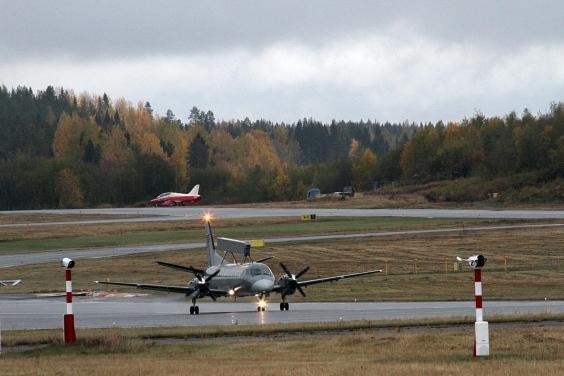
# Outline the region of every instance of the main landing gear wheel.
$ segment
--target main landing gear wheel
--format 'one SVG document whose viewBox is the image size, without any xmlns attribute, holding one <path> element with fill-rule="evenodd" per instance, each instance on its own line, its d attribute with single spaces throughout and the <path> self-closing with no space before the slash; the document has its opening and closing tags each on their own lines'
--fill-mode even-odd
<svg viewBox="0 0 564 376">
<path fill-rule="evenodd" d="M 260 307 L 260 305 L 257 309 L 258 312 L 264 311 L 263 312 L 265 311 L 265 307 Z"/>
<path fill-rule="evenodd" d="M 191 316 L 193 314 L 199 314 L 199 307 L 197 306 L 191 306 L 190 308 L 190 312 Z"/>
<path fill-rule="evenodd" d="M 288 311 L 289 309 L 289 303 L 287 302 L 281 302 L 280 305 L 280 309 L 281 311 L 285 310 Z"/>
</svg>

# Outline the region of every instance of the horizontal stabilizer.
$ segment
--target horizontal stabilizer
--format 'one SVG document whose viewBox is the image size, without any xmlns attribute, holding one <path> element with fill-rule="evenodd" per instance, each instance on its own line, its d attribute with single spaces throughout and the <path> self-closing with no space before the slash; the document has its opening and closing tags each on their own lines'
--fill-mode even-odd
<svg viewBox="0 0 564 376">
<path fill-rule="evenodd" d="M 19 280 L 6 280 L 0 281 L 0 286 L 6 286 L 7 284 L 11 284 L 11 286 L 16 286 L 20 284 L 21 283 L 21 279 L 17 279 Z"/>
</svg>

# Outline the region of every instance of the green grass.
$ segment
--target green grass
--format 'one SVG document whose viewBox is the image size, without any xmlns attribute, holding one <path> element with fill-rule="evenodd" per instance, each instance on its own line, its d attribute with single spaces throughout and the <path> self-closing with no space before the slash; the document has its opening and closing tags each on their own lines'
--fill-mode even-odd
<svg viewBox="0 0 564 376">
<path fill-rule="evenodd" d="M 304 222 L 297 220 L 282 220 L 278 223 L 256 224 L 252 226 L 233 226 L 233 222 L 226 222 L 227 226 L 222 226 L 222 220 L 216 220 L 213 227 L 214 233 L 224 237 L 243 239 L 269 238 L 283 236 L 296 236 L 392 230 L 426 228 L 434 228 L 448 226 L 456 227 L 461 226 L 507 223 L 509 221 L 494 220 L 435 218 L 372 217 L 368 218 L 322 217 L 316 221 Z M 184 230 L 176 228 L 178 223 L 170 222 L 171 230 L 163 229 L 156 231 L 119 231 L 120 224 L 114 224 L 110 226 L 112 233 L 107 235 L 106 231 L 87 230 L 96 235 L 80 236 L 62 236 L 54 224 L 48 238 L 0 242 L 0 254 L 7 254 L 72 249 L 83 249 L 99 247 L 173 243 L 204 242 L 204 229 L 196 229 Z M 67 225 L 66 227 L 77 226 L 76 232 L 80 232 L 80 225 Z M 0 239 L 7 230 L 0 228 Z M 26 231 L 34 231 L 33 227 L 29 227 Z M 521 221 L 510 221 L 516 223 Z"/>
</svg>

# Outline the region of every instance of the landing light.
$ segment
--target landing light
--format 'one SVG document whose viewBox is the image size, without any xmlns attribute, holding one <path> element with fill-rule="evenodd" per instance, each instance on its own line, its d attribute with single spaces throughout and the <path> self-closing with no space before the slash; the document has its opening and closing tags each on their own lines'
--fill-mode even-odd
<svg viewBox="0 0 564 376">
<path fill-rule="evenodd" d="M 228 291 L 228 294 L 231 296 L 233 296 L 235 293 L 236 292 L 232 289 Z"/>
<path fill-rule="evenodd" d="M 206 222 L 210 222 L 212 220 L 212 216 L 211 213 L 204 213 L 203 220 Z"/>
<path fill-rule="evenodd" d="M 266 301 L 262 300 L 259 300 L 259 304 L 258 302 L 259 307 L 263 308 L 264 307 L 266 306 Z"/>
</svg>

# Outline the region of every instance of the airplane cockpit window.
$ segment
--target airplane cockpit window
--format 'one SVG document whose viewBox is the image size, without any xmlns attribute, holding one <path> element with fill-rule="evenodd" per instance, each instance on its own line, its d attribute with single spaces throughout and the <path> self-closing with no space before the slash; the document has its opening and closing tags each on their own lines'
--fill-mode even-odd
<svg viewBox="0 0 564 376">
<path fill-rule="evenodd" d="M 250 272 L 251 276 L 256 276 L 261 275 L 261 270 L 259 269 L 250 269 Z"/>
<path fill-rule="evenodd" d="M 158 196 L 157 198 L 160 198 L 165 197 L 171 194 L 171 192 L 168 192 L 164 193 Z"/>
<path fill-rule="evenodd" d="M 268 269 L 270 268 L 265 267 L 263 268 L 261 268 L 262 274 L 263 275 L 270 275 L 268 276 L 272 275 L 270 270 Z"/>
</svg>

